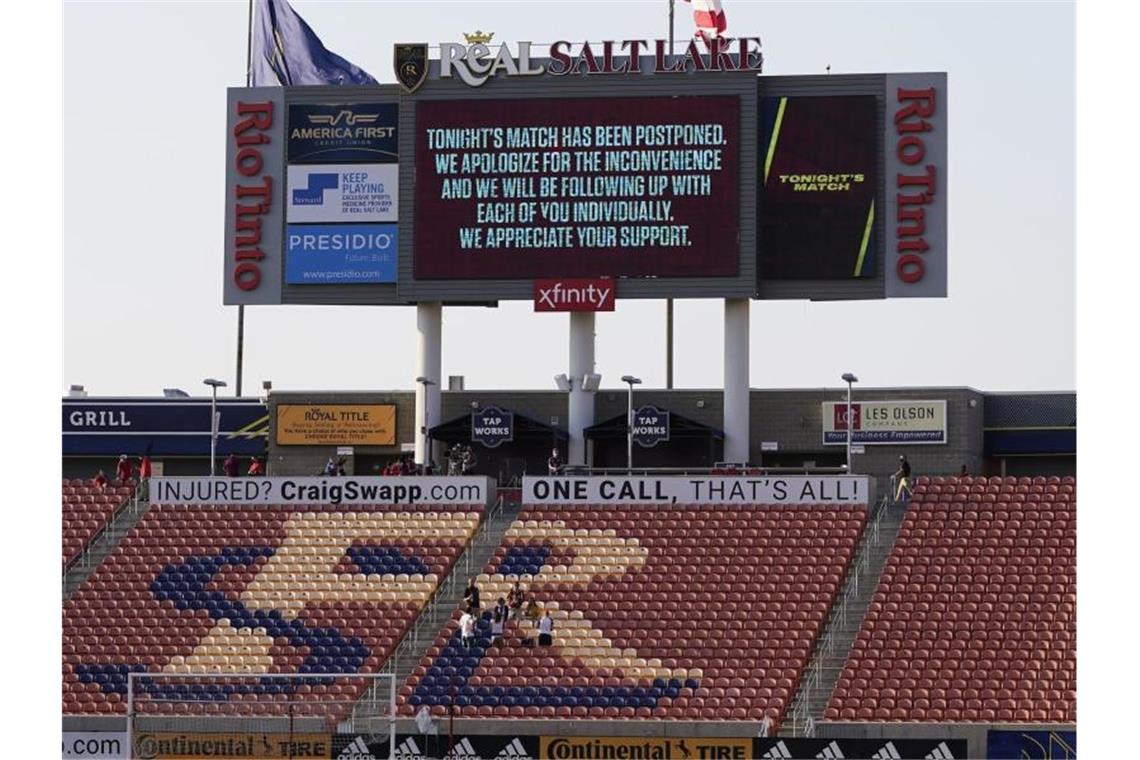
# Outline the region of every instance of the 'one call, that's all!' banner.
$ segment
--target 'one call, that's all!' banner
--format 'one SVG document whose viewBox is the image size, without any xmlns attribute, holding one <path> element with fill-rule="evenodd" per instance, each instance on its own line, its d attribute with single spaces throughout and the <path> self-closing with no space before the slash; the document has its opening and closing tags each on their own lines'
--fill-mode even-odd
<svg viewBox="0 0 1140 760">
<path fill-rule="evenodd" d="M 778 477 L 757 475 L 753 477 L 699 477 L 695 476 L 627 477 L 584 476 L 578 477 L 523 477 L 523 504 L 694 504 L 723 504 L 856 505 L 869 503 L 869 478 L 862 476 Z"/>
<path fill-rule="evenodd" d="M 508 101 L 425 101 L 416 105 L 415 276 L 422 279 L 581 277 L 599 276 L 722 277 L 737 275 L 739 212 L 738 158 L 739 98 L 732 96 L 512 100 Z"/>
</svg>

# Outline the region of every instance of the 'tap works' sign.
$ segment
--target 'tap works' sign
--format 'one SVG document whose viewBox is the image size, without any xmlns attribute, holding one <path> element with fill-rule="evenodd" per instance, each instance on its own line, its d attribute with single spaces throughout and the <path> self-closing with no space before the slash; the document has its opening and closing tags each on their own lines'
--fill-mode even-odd
<svg viewBox="0 0 1140 760">
<path fill-rule="evenodd" d="M 471 419 L 471 441 L 480 443 L 489 448 L 495 448 L 504 443 L 513 441 L 514 427 L 514 413 L 493 406 L 472 412 Z"/>
</svg>

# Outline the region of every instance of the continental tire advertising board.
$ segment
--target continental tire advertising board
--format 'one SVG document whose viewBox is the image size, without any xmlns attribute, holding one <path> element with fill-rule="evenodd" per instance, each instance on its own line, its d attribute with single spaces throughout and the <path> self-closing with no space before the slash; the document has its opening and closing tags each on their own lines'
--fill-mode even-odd
<svg viewBox="0 0 1140 760">
<path fill-rule="evenodd" d="M 135 735 L 132 757 L 144 760 L 197 760 L 201 758 L 248 758 L 273 759 L 284 758 L 303 759 L 332 757 L 332 738 L 331 734 L 307 733 L 233 733 L 146 732 Z"/>
<path fill-rule="evenodd" d="M 638 758 L 669 760 L 698 760 L 702 759 L 745 760 L 753 756 L 753 740 L 749 738 L 642 737 L 542 736 L 539 749 L 539 757 L 551 760 L 631 760 Z"/>
<path fill-rule="evenodd" d="M 276 441 L 278 445 L 327 445 L 350 446 L 363 445 L 390 446 L 395 444 L 396 428 L 396 405 L 287 404 L 276 406 Z"/>
</svg>

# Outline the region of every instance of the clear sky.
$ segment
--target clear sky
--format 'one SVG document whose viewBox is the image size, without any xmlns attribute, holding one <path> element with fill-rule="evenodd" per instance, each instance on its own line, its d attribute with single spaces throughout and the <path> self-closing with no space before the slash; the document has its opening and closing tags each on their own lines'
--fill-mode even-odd
<svg viewBox="0 0 1140 760">
<path fill-rule="evenodd" d="M 1075 386 L 1075 16 L 1073 3 L 843 3 L 723 1 L 731 35 L 761 36 L 769 74 L 837 73 L 936 70 L 949 72 L 950 295 L 946 300 L 827 303 L 751 302 L 751 383 L 754 388 L 840 386 L 839 374 L 853 370 L 869 386 L 968 385 L 987 390 L 1072 390 Z M 85 2 L 64 3 L 64 370 L 60 388 L 80 382 L 94 395 L 146 395 L 177 386 L 198 394 L 205 376 L 234 377 L 237 308 L 221 306 L 225 87 L 245 84 L 247 2 Z M 293 5 L 329 48 L 391 83 L 394 42 L 461 41 L 465 30 L 495 31 L 497 42 L 665 37 L 667 2 L 431 2 L 345 2 L 294 0 Z M 254 395 L 265 378 L 277 389 L 410 389 L 414 386 L 415 307 L 281 307 L 246 309 L 245 391 Z M 497 309 L 445 308 L 442 375 L 466 375 L 468 388 L 554 388 L 551 376 L 567 369 L 567 316 L 533 314 L 530 302 L 505 302 Z M 604 386 L 617 387 L 621 374 L 638 374 L 650 388 L 665 384 L 664 301 L 619 301 L 617 311 L 597 318 L 597 362 Z M 719 387 L 722 383 L 722 302 L 701 300 L 676 302 L 676 386 Z M 676 38 L 693 32 L 688 5 L 677 1 Z"/>
</svg>

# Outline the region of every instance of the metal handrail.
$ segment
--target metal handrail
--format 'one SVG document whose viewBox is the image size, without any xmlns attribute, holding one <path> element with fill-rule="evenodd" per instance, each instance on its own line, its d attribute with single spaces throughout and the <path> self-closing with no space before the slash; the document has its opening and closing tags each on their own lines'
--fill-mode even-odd
<svg viewBox="0 0 1140 760">
<path fill-rule="evenodd" d="M 869 565 L 872 547 L 878 548 L 880 544 L 880 528 L 890 502 L 886 495 L 878 503 L 864 534 L 864 539 L 860 545 L 846 576 L 852 582 L 843 591 L 838 603 L 834 605 L 824 625 L 827 632 L 820 641 L 812 661 L 802 679 L 795 709 L 792 714 L 793 728 L 806 737 L 814 736 L 814 719 L 812 715 L 812 708 L 816 696 L 815 692 L 821 688 L 824 662 L 834 654 L 839 628 L 846 629 L 848 612 L 859 592 L 860 577 Z"/>
<path fill-rule="evenodd" d="M 397 673 L 399 661 L 408 654 L 409 649 L 417 653 L 420 649 L 419 642 L 422 629 L 431 615 L 430 611 L 444 594 L 453 591 L 457 580 L 457 567 L 453 565 L 444 580 L 440 581 L 432 592 L 413 623 L 381 667 L 381 672 Z M 492 520 L 501 515 L 504 508 L 504 497 L 500 494 L 495 503 L 485 512 L 484 517 L 475 533 L 471 538 L 463 551 L 465 572 L 469 578 L 472 549 L 482 545 L 486 538 L 488 527 Z"/>
<path fill-rule="evenodd" d="M 142 495 L 144 483 L 140 481 L 115 509 L 108 520 L 89 538 L 80 554 L 63 565 L 61 584 L 64 591 L 66 591 L 68 574 L 77 569 L 88 570 L 92 567 L 92 559 L 96 543 L 112 532 L 118 530 L 126 519 L 136 517 L 140 511 L 141 506 L 146 500 Z"/>
</svg>

